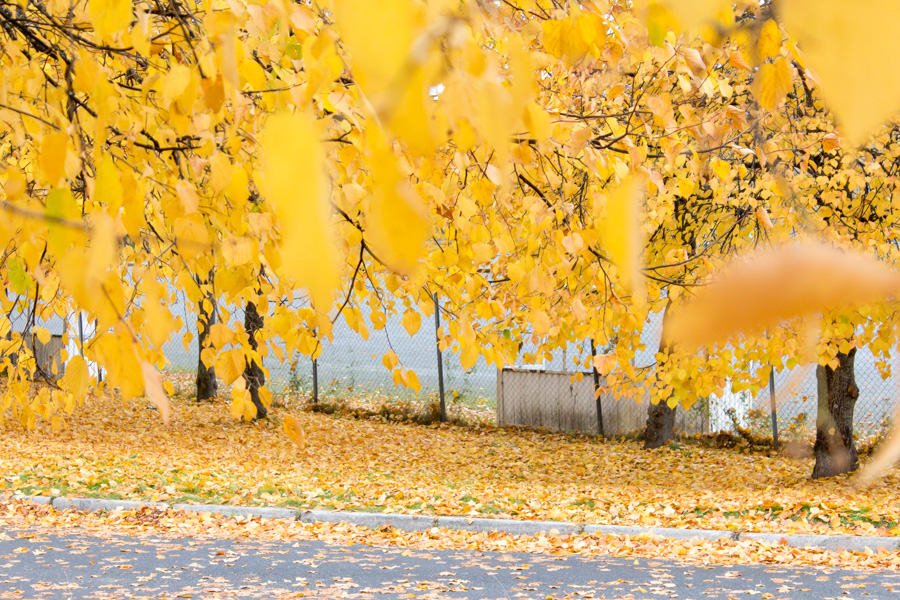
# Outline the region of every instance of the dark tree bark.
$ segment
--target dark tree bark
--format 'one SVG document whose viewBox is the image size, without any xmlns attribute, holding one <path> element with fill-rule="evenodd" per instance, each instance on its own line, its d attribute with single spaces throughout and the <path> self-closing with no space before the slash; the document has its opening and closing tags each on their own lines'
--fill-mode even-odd
<svg viewBox="0 0 900 600">
<path fill-rule="evenodd" d="M 267 408 L 261 400 L 259 391 L 261 387 L 265 385 L 265 376 L 261 366 L 255 361 L 247 360 L 243 375 L 253 403 L 256 408 L 256 419 L 265 418 L 267 414 Z M 245 330 L 248 336 L 250 345 L 253 350 L 258 350 L 258 343 L 256 339 L 256 334 L 263 326 L 263 318 L 259 313 L 255 303 L 248 301 L 245 308 Z"/>
<path fill-rule="evenodd" d="M 202 358 L 202 350 L 206 347 L 211 325 L 216 324 L 215 296 L 211 289 L 205 298 L 209 303 L 209 311 L 202 299 L 199 304 L 198 327 L 198 339 L 201 355 L 198 359 L 198 365 L 196 377 L 196 397 L 198 401 L 206 400 L 216 397 L 218 393 L 217 379 L 213 365 L 205 365 Z"/>
<path fill-rule="evenodd" d="M 648 409 L 648 417 L 644 437 L 644 449 L 650 449 L 659 448 L 674 438 L 674 432 L 676 409 L 669 407 L 665 399 L 660 399 L 658 404 L 649 404 Z M 660 353 L 667 355 L 671 348 L 671 344 L 667 334 L 667 327 L 670 302 L 668 302 L 663 317 L 662 332 L 659 349 Z M 665 356 L 661 362 L 666 361 Z"/>
<path fill-rule="evenodd" d="M 857 470 L 859 465 L 857 450 L 853 436 L 853 414 L 859 391 L 855 378 L 854 367 L 856 348 L 847 353 L 839 353 L 837 357 L 840 363 L 837 369 L 821 366 L 817 366 L 818 398 L 818 407 L 816 441 L 814 446 L 815 464 L 812 474 L 813 479 L 838 475 Z"/>
<path fill-rule="evenodd" d="M 645 434 L 644 445 L 644 449 L 651 449 L 658 448 L 671 441 L 674 437 L 674 427 L 675 423 L 676 409 L 670 408 L 665 400 L 661 400 L 658 404 L 650 404 L 648 408 L 648 416 Z"/>
</svg>

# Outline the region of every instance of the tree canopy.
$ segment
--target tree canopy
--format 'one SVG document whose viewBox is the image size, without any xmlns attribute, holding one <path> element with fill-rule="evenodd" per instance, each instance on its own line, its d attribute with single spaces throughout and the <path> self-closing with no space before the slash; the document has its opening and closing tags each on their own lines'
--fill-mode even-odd
<svg viewBox="0 0 900 600">
<path fill-rule="evenodd" d="M 156 370 L 166 362 L 160 347 L 180 326 L 168 306 L 176 289 L 198 307 L 213 297 L 225 298 L 201 355 L 230 386 L 235 418 L 253 418 L 256 411 L 241 377 L 247 360 L 317 353 L 339 315 L 363 338 L 396 313 L 414 333 L 440 293 L 449 319 L 440 344 L 457 352 L 466 369 L 481 357 L 498 366 L 512 363 L 526 339 L 539 349 L 529 360 L 574 341 L 594 340 L 613 349 L 590 360 L 615 391 L 688 407 L 734 380 L 736 387 L 758 388 L 772 368 L 806 362 L 834 363 L 837 352 L 865 344 L 884 357 L 896 342 L 895 317 L 882 303 L 828 314 L 809 347 L 808 319 L 778 321 L 733 343 L 662 353 L 656 369 L 636 369 L 633 359 L 647 315 L 690 297 L 736 254 L 811 236 L 891 262 L 896 260 L 898 128 L 886 124 L 900 104 L 891 28 L 900 10 L 887 0 L 849 9 L 837 0 L 753 2 L 473 1 L 258 0 L 30 2 L 0 2 L 0 228 L 6 240 L 0 272 L 8 293 L 0 299 L 0 357 L 9 379 L 1 404 L 30 428 L 39 415 L 59 426 L 61 413 L 75 409 L 93 382 L 84 357 L 71 357 L 59 383 L 37 365 L 27 349 L 50 335 L 41 320 L 82 310 L 98 325 L 83 354 L 103 367 L 125 399 L 145 393 L 166 412 L 165 390 Z M 230 308 L 252 301 L 266 317 L 257 347 L 227 321 Z M 419 390 L 418 377 L 388 352 L 383 361 L 398 384 Z M 12 331 L 13 314 L 26 315 L 25 329 Z M 35 377 L 52 383 L 33 390 Z"/>
</svg>

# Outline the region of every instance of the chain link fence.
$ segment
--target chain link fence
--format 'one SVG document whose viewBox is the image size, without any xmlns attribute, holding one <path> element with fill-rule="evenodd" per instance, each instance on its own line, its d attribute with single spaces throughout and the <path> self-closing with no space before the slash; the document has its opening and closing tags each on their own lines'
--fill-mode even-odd
<svg viewBox="0 0 900 600">
<path fill-rule="evenodd" d="M 775 417 L 780 438 L 803 437 L 815 428 L 818 405 L 818 389 L 815 366 L 809 365 L 775 372 L 773 388 L 760 389 L 754 398 L 748 415 L 752 429 L 769 434 L 772 430 L 772 396 L 774 391 L 775 403 Z M 891 424 L 898 396 L 898 383 L 894 372 L 885 379 L 877 367 L 875 357 L 868 348 L 860 348 L 855 355 L 855 376 L 859 393 L 854 412 L 854 431 L 859 439 L 869 439 L 882 435 Z"/>
<path fill-rule="evenodd" d="M 481 359 L 472 369 L 463 370 L 457 354 L 437 351 L 435 319 L 423 315 L 420 330 L 411 336 L 404 328 L 398 316 L 389 317 L 383 329 L 371 331 L 367 341 L 351 330 L 340 317 L 333 327 L 333 341 L 324 340 L 321 354 L 315 362 L 303 354 L 282 363 L 270 353 L 264 361 L 268 388 L 276 396 L 337 409 L 341 406 L 406 416 L 422 408 L 438 415 L 442 391 L 450 420 L 542 427 L 552 430 L 597 433 L 602 422 L 605 435 L 635 434 L 646 422 L 648 400 L 615 399 L 611 393 L 601 394 L 599 409 L 594 394 L 593 373 L 584 368 L 592 352 L 588 340 L 543 355 L 535 365 L 520 361 L 502 374 Z M 736 425 L 766 436 L 773 434 L 771 390 L 763 387 L 754 397 L 748 391 L 704 399 L 689 410 L 677 407 L 676 432 L 686 435 L 734 429 Z M 801 367 L 775 373 L 776 423 L 782 438 L 807 434 L 814 427 L 817 408 L 817 387 L 814 367 Z M 860 392 L 855 414 L 855 429 L 861 439 L 881 434 L 893 415 L 897 386 L 892 377 L 882 378 L 871 352 L 861 348 L 856 356 L 856 377 Z M 182 297 L 172 309 L 185 325 L 163 348 L 169 363 L 167 374 L 181 394 L 192 396 L 199 354 L 196 317 Z M 635 366 L 653 365 L 662 330 L 661 314 L 651 315 L 642 335 L 643 350 L 636 352 Z M 388 349 L 396 353 L 401 365 L 416 372 L 422 388 L 418 393 L 393 383 L 392 374 L 381 362 Z M 243 307 L 230 305 L 231 323 L 243 322 Z M 525 343 L 519 357 L 535 350 Z M 189 333 L 189 343 L 183 344 L 184 333 Z M 221 396 L 228 393 L 220 387 Z"/>
<path fill-rule="evenodd" d="M 438 354 L 435 315 L 421 317 L 421 328 L 411 336 L 404 327 L 398 314 L 387 318 L 385 326 L 379 330 L 371 329 L 367 340 L 349 328 L 342 316 L 334 323 L 332 340 L 323 339 L 321 352 L 315 361 L 302 353 L 282 362 L 270 352 L 263 362 L 266 373 L 266 385 L 277 399 L 315 404 L 327 411 L 349 409 L 417 417 L 425 413 L 439 415 L 442 395 L 449 419 L 470 422 L 493 422 L 496 410 L 496 369 L 481 359 L 468 371 L 461 367 L 458 355 L 450 352 Z M 166 376 L 178 383 L 177 391 L 187 396 L 193 395 L 193 377 L 198 365 L 197 315 L 192 313 L 181 296 L 172 310 L 185 324 L 182 330 L 174 334 L 163 350 L 170 364 Z M 391 371 L 384 366 L 381 359 L 390 350 L 397 354 L 399 365 L 415 372 L 421 385 L 419 392 L 394 384 Z M 243 309 L 239 306 L 228 306 L 230 326 L 243 322 Z M 227 395 L 220 382 L 220 395 Z M 186 345 L 183 341 L 187 332 L 189 340 Z"/>
</svg>

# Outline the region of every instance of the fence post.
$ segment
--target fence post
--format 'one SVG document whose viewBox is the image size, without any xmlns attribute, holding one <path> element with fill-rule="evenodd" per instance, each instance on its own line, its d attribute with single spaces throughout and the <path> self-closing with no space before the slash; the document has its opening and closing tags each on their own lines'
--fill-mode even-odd
<svg viewBox="0 0 900 600">
<path fill-rule="evenodd" d="M 774 374 L 775 370 L 773 366 L 770 372 L 769 385 L 770 400 L 773 441 L 774 448 L 778 449 L 779 441 L 778 436 L 777 413 L 777 409 L 775 393 L 775 387 Z"/>
<path fill-rule="evenodd" d="M 596 354 L 596 350 L 594 341 L 592 338 L 590 341 L 591 346 L 593 385 L 593 389 L 596 405 L 597 425 L 598 435 L 604 435 L 604 426 L 603 419 L 602 402 L 600 392 L 599 373 L 593 363 L 593 358 Z"/>
<path fill-rule="evenodd" d="M 313 358 L 312 363 L 313 390 L 313 404 L 316 405 L 318 404 L 318 387 L 317 364 L 317 358 Z"/>
<path fill-rule="evenodd" d="M 440 408 L 440 418 L 441 422 L 447 422 L 443 371 L 442 358 L 442 353 L 440 347 L 440 339 L 439 335 L 440 323 L 440 305 L 436 291 L 433 296 L 435 312 L 435 332 L 437 356 L 437 365 Z"/>
</svg>

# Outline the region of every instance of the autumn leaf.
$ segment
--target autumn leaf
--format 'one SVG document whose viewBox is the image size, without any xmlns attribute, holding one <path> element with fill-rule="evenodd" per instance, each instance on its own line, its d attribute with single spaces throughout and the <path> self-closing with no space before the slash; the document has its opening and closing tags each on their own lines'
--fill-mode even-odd
<svg viewBox="0 0 900 600">
<path fill-rule="evenodd" d="M 131 0 L 89 0 L 87 7 L 89 16 L 96 33 L 101 40 L 105 40 L 124 31 L 131 23 L 133 16 L 133 6 Z"/>
<path fill-rule="evenodd" d="M 602 231 L 602 243 L 612 261 L 620 268 L 624 285 L 630 289 L 635 290 L 641 286 L 642 280 L 640 275 L 642 239 L 640 228 L 641 203 L 644 196 L 644 181 L 638 177 L 633 177 L 619 184 L 617 188 L 606 196 L 606 214 L 601 223 Z"/>
<path fill-rule="evenodd" d="M 725 0 L 665 0 L 659 4 L 668 8 L 677 20 L 683 30 L 690 32 L 696 32 L 699 27 L 710 25 L 720 22 L 720 16 L 723 12 L 727 12 L 728 4 Z"/>
<path fill-rule="evenodd" d="M 761 206 L 756 209 L 756 216 L 758 220 L 763 227 L 767 232 L 773 231 L 774 227 L 768 212 L 764 207 Z"/>
<path fill-rule="evenodd" d="M 300 449 L 304 449 L 306 446 L 306 438 L 304 430 L 302 426 L 296 418 L 289 414 L 284 416 L 283 427 L 285 433 Z"/>
<path fill-rule="evenodd" d="M 169 425 L 171 411 L 169 401 L 164 389 L 162 377 L 157 369 L 146 361 L 140 361 L 145 391 L 147 398 L 157 409 L 164 424 Z"/>
<path fill-rule="evenodd" d="M 289 259 L 283 263 L 283 269 L 301 285 L 309 289 L 312 299 L 321 310 L 329 308 L 340 279 L 339 258 L 333 232 L 327 180 L 324 171 L 324 156 L 312 121 L 307 115 L 282 113 L 269 118 L 263 136 L 266 194 L 275 206 L 282 223 L 282 251 Z"/>
<path fill-rule="evenodd" d="M 46 135 L 41 143 L 40 162 L 41 168 L 46 179 L 53 186 L 57 185 L 65 175 L 65 163 L 67 156 L 68 137 L 65 132 L 61 131 Z"/>
<path fill-rule="evenodd" d="M 337 27 L 347 48 L 354 73 L 366 94 L 371 95 L 376 102 L 380 101 L 384 94 L 396 86 L 405 84 L 399 79 L 407 63 L 408 56 L 421 20 L 420 8 L 403 0 L 387 0 L 379 3 L 377 9 L 364 0 L 339 0 L 334 3 L 337 19 Z M 391 31 L 390 35 L 372 35 L 373 31 Z"/>
<path fill-rule="evenodd" d="M 376 256 L 394 271 L 403 274 L 410 274 L 422 256 L 423 246 L 430 230 L 430 220 L 425 206 L 408 181 L 404 181 L 398 170 L 395 158 L 385 150 L 376 155 L 374 167 L 375 185 L 366 217 L 367 232 Z"/>
<path fill-rule="evenodd" d="M 398 365 L 399 359 L 397 355 L 393 350 L 389 350 L 382 358 L 382 362 L 388 370 L 392 370 Z"/>
<path fill-rule="evenodd" d="M 407 311 L 403 316 L 402 322 L 404 327 L 411 337 L 418 332 L 421 326 L 421 314 L 415 311 Z"/>
<path fill-rule="evenodd" d="M 765 63 L 759 67 L 753 82 L 753 93 L 760 105 L 767 110 L 775 110 L 784 99 L 793 86 L 793 69 L 784 58 L 780 58 L 771 63 Z"/>
<path fill-rule="evenodd" d="M 602 355 L 597 355 L 592 358 L 592 364 L 593 366 L 601 376 L 606 376 L 612 371 L 616 364 L 616 357 L 612 354 L 604 354 Z"/>
<path fill-rule="evenodd" d="M 735 264 L 723 273 L 696 299 L 674 314 L 671 326 L 674 337 L 688 343 L 701 344 L 724 340 L 739 333 L 758 332 L 785 319 L 816 314 L 834 308 L 887 301 L 900 291 L 900 275 L 883 263 L 858 252 L 844 251 L 819 243 L 807 243 L 802 245 L 788 245 Z M 729 307 L 723 311 L 717 307 Z"/>
<path fill-rule="evenodd" d="M 846 4 L 838 0 L 792 0 L 778 4 L 778 12 L 788 33 L 796 40 L 804 61 L 814 73 L 826 102 L 834 114 L 844 134 L 852 145 L 857 146 L 900 111 L 900 64 L 893 58 L 896 53 L 894 25 L 900 18 L 900 5 L 890 0 L 870 0 L 856 10 L 847 10 Z"/>
<path fill-rule="evenodd" d="M 86 362 L 81 355 L 76 355 L 69 358 L 62 381 L 64 387 L 78 399 L 84 398 L 87 392 L 90 381 L 90 377 Z"/>
<path fill-rule="evenodd" d="M 763 23 L 759 33 L 758 43 L 757 45 L 760 59 L 764 60 L 778 55 L 780 51 L 782 43 L 782 34 L 778 24 L 774 19 L 769 19 Z"/>
</svg>

